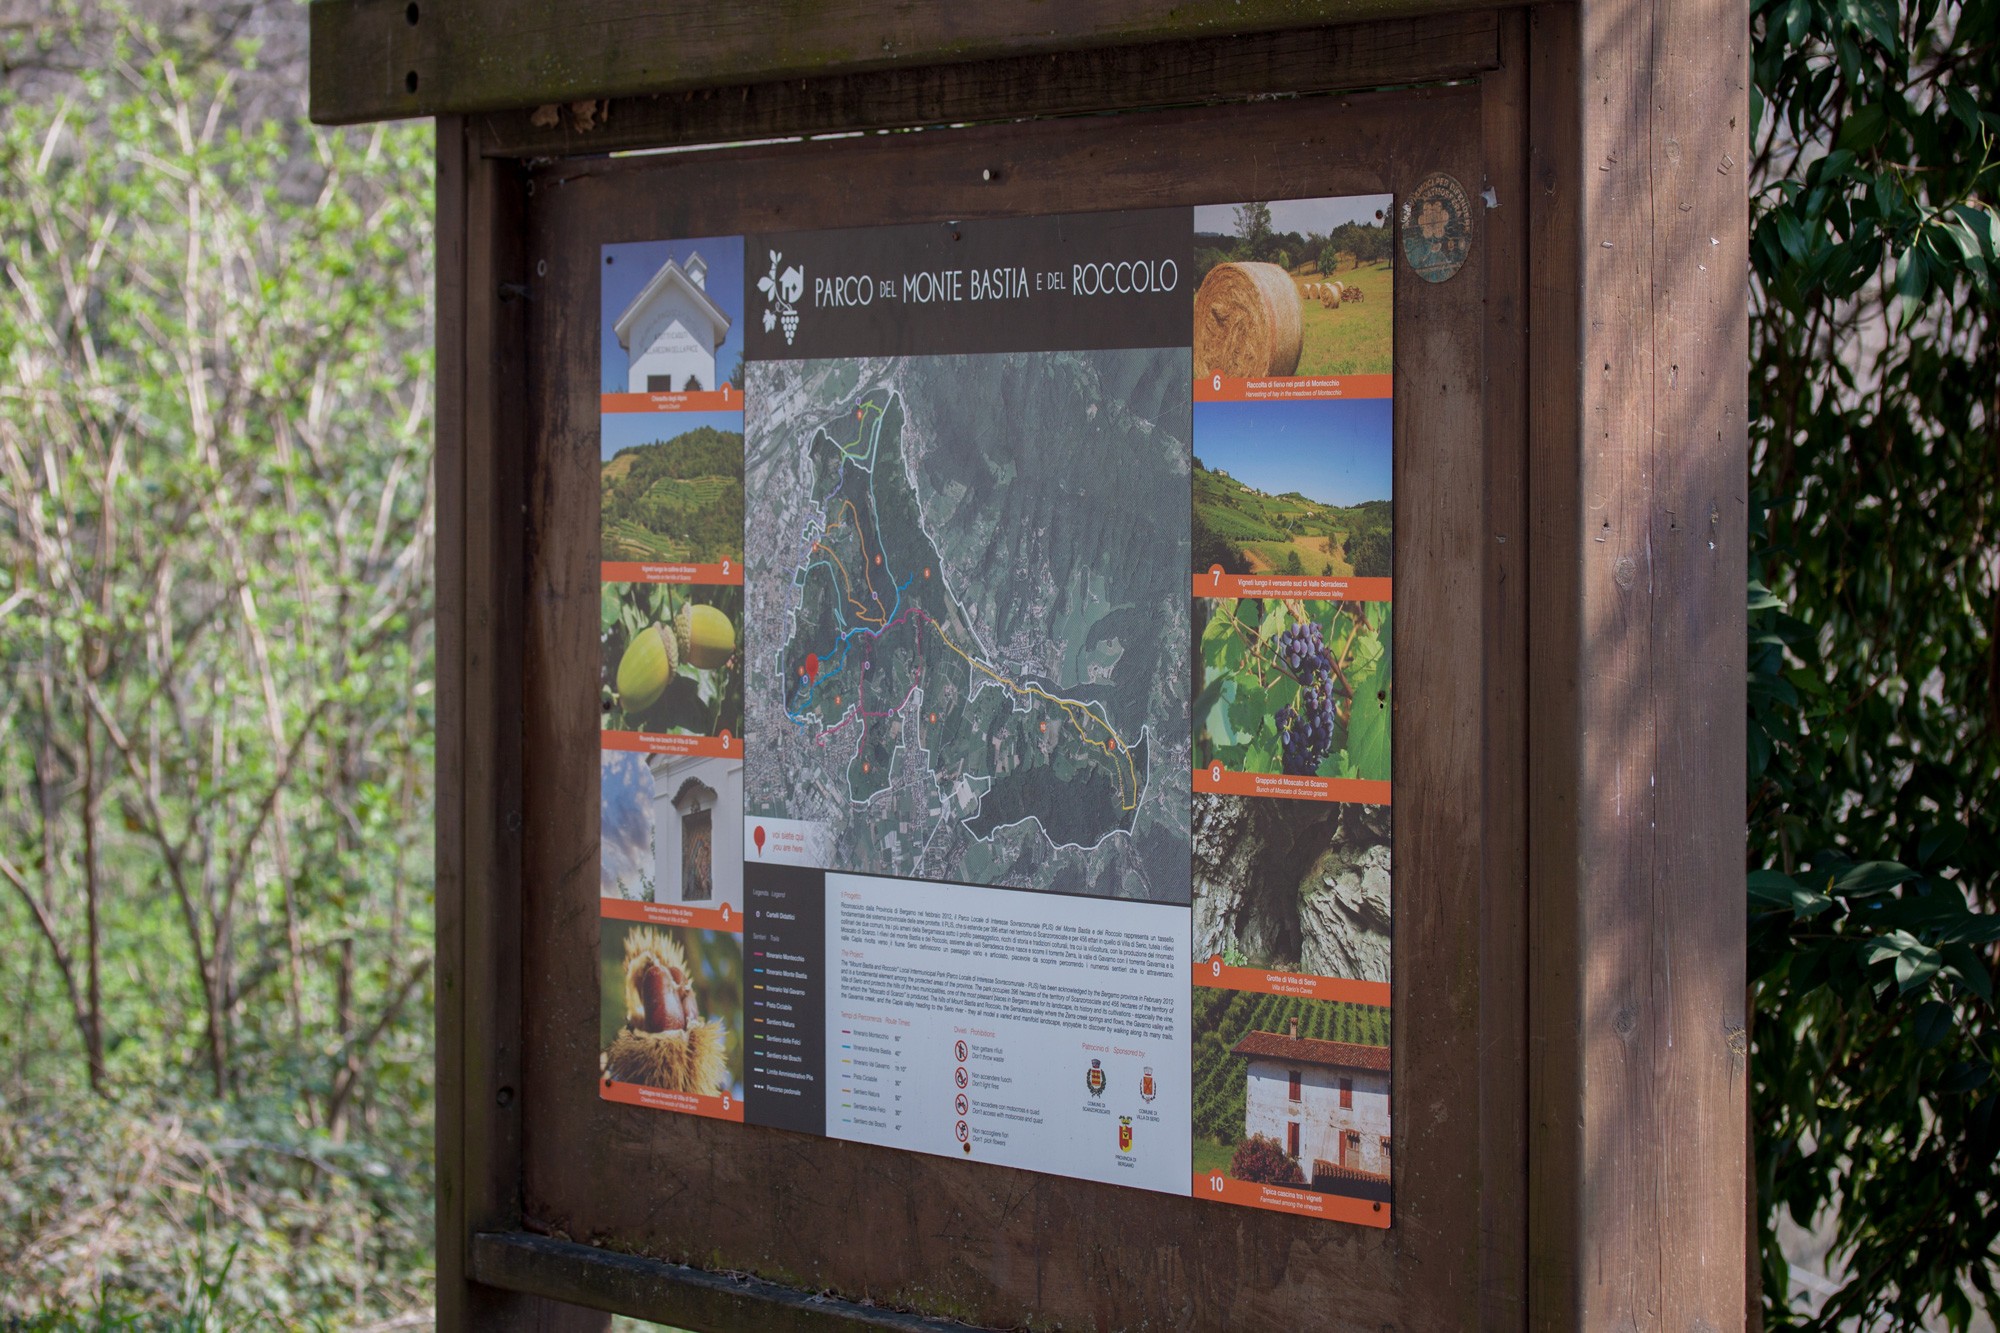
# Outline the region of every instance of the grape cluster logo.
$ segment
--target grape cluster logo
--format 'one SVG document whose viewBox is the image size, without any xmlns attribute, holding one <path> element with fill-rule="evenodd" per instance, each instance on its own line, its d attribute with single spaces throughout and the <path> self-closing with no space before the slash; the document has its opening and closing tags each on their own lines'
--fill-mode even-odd
<svg viewBox="0 0 2000 1333">
<path fill-rule="evenodd" d="M 767 333 L 782 323 L 787 346 L 793 342 L 799 321 L 798 303 L 803 293 L 804 272 L 801 266 L 795 264 L 780 270 L 781 251 L 768 251 L 770 263 L 768 274 L 758 280 L 758 290 L 765 296 L 767 305 L 763 315 L 763 328 Z"/>
</svg>

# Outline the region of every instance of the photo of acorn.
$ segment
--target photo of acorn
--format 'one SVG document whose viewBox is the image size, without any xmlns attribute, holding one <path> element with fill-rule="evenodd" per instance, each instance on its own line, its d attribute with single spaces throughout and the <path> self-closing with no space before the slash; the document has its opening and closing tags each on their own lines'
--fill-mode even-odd
<svg viewBox="0 0 2000 1333">
<path fill-rule="evenodd" d="M 601 709 L 603 730 L 660 734 L 741 735 L 742 679 L 739 648 L 742 590 L 738 586 L 608 583 L 601 589 L 600 632 L 602 656 Z"/>
</svg>

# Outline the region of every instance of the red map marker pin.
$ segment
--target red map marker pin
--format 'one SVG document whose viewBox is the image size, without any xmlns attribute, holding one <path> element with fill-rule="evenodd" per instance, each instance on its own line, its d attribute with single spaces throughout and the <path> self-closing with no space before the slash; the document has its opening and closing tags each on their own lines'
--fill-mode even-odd
<svg viewBox="0 0 2000 1333">
<path fill-rule="evenodd" d="M 816 654 L 809 654 L 805 661 L 804 672 L 809 682 L 815 682 L 819 671 L 820 662 Z"/>
<path fill-rule="evenodd" d="M 766 830 L 761 824 L 754 827 L 752 836 L 759 855 L 761 856 L 766 840 Z"/>
</svg>

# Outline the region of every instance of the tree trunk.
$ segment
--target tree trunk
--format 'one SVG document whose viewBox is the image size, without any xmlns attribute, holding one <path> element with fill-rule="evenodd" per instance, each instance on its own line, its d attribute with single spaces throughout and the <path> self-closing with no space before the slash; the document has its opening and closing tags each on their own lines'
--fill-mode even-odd
<svg viewBox="0 0 2000 1333">
<path fill-rule="evenodd" d="M 82 821 L 86 933 L 86 992 L 87 1015 L 84 1029 L 89 1085 L 100 1097 L 106 1093 L 101 980 L 101 956 L 99 910 L 100 886 L 96 838 L 100 816 L 101 790 L 96 765 L 95 722 L 88 710 L 83 713 L 83 802 Z"/>
</svg>

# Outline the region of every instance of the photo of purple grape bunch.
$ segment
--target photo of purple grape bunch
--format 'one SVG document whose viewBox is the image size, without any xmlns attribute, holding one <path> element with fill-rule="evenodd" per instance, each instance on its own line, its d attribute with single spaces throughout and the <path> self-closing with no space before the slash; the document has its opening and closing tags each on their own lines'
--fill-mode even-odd
<svg viewBox="0 0 2000 1333">
<path fill-rule="evenodd" d="M 1200 691 L 1193 706 L 1196 769 L 1384 783 L 1390 780 L 1390 720 L 1393 711 L 1392 610 L 1390 603 L 1274 597 L 1197 599 L 1195 628 L 1202 670 Z"/>
<path fill-rule="evenodd" d="M 1297 707 L 1286 705 L 1274 717 L 1282 748 L 1284 772 L 1289 775 L 1313 775 L 1331 749 L 1336 719 L 1332 688 L 1332 660 L 1326 648 L 1320 626 L 1310 620 L 1292 625 L 1278 636 L 1279 658 L 1302 687 Z"/>
</svg>

